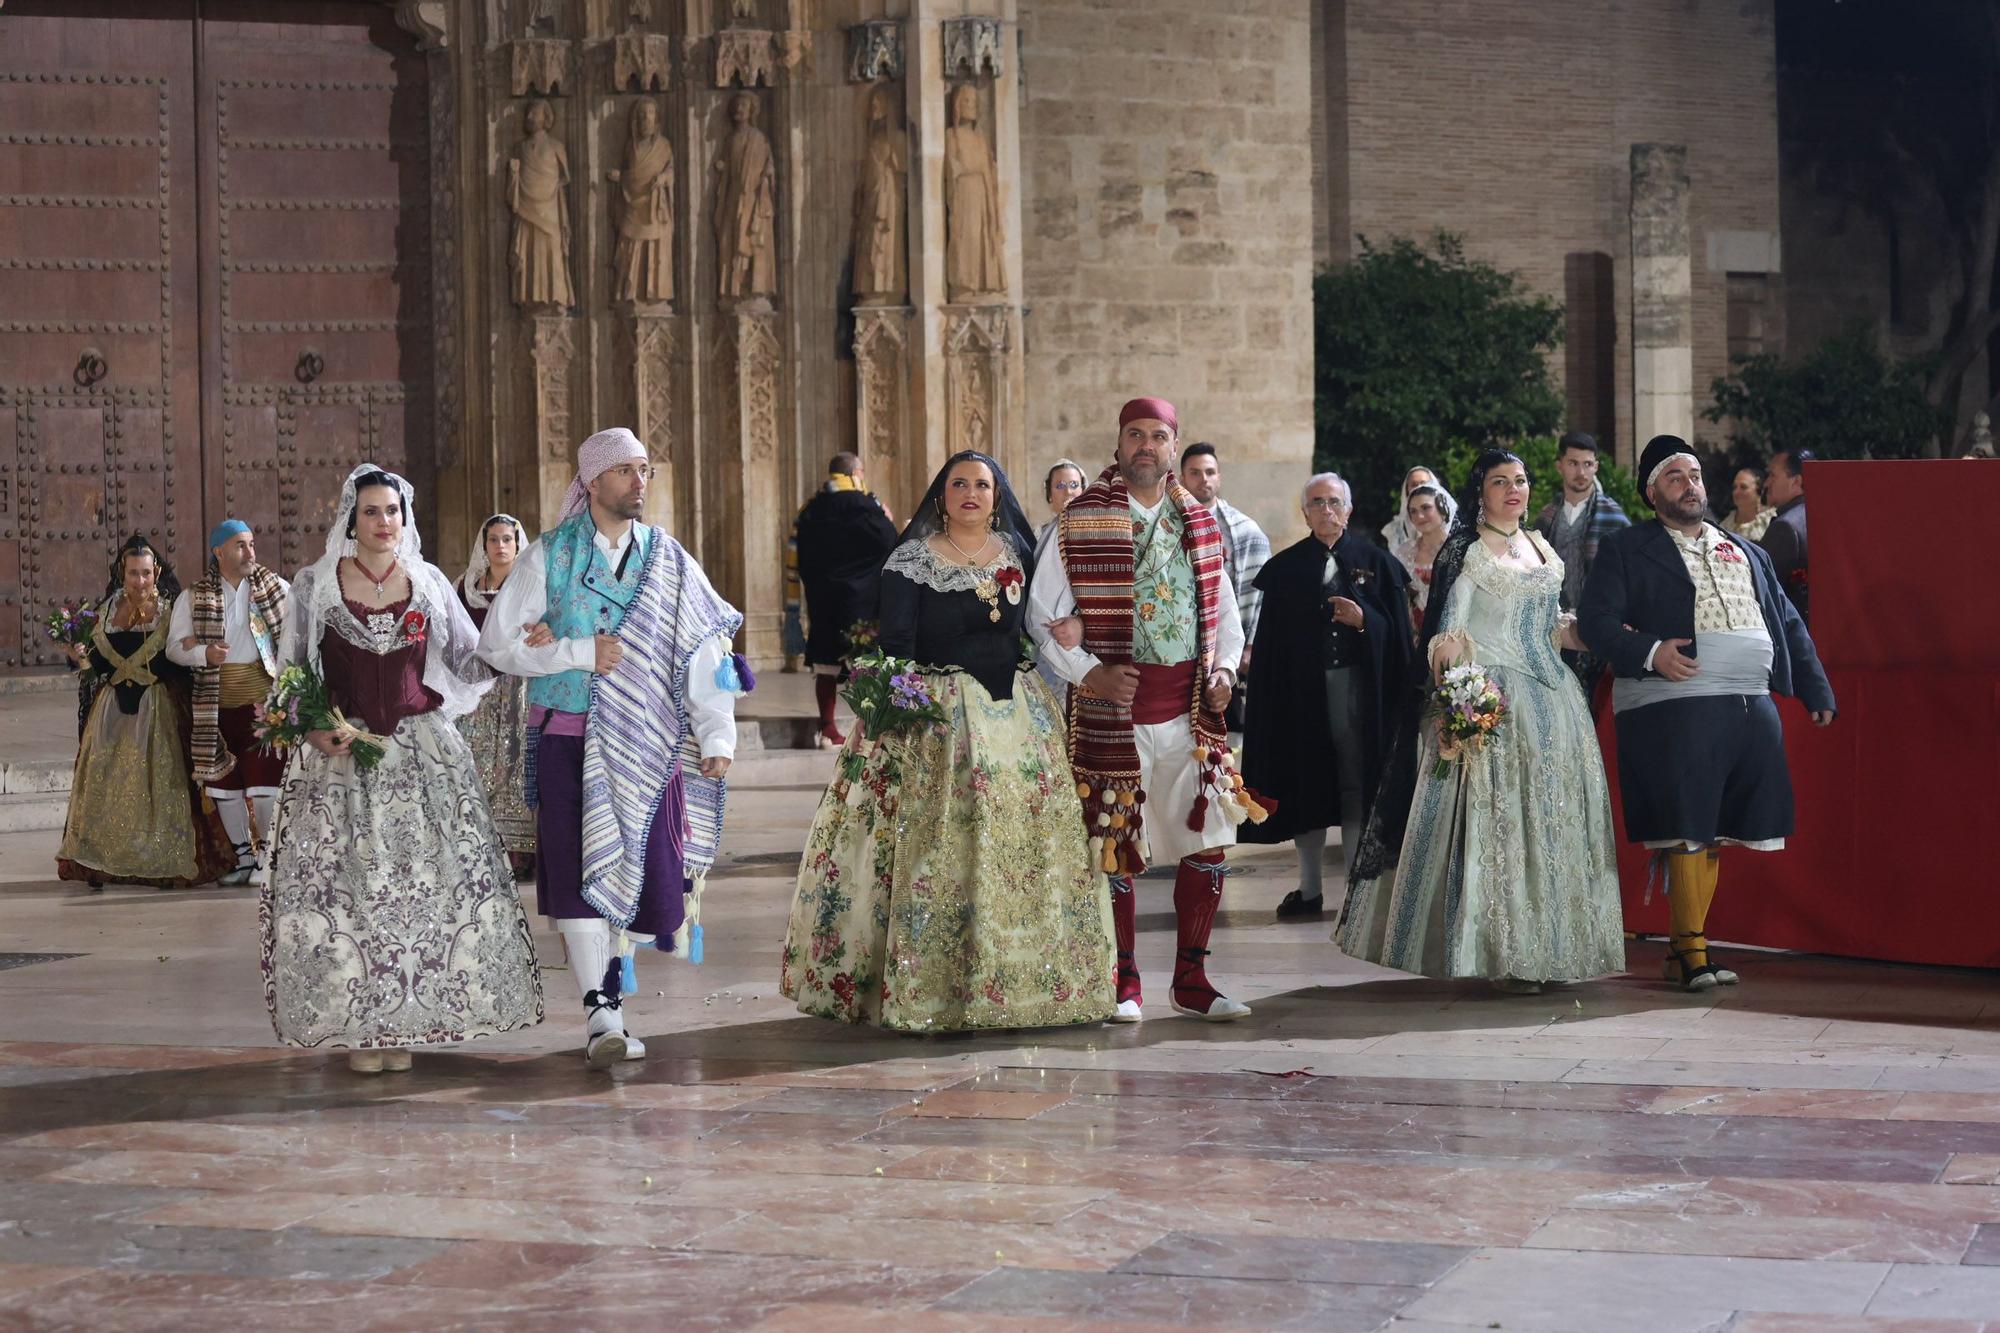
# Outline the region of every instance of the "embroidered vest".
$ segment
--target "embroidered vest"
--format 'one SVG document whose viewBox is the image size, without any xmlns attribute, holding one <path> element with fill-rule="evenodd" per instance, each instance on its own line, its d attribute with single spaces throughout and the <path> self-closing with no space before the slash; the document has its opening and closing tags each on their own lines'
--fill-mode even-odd
<svg viewBox="0 0 2000 1333">
<path fill-rule="evenodd" d="M 545 548 L 547 609 L 544 619 L 558 640 L 616 633 L 639 588 L 648 550 L 665 535 L 660 530 L 634 525 L 634 545 L 624 563 L 623 578 L 613 571 L 595 540 L 597 532 L 587 509 L 540 538 Z M 591 671 L 572 670 L 528 680 L 528 702 L 562 712 L 588 713 L 590 705 Z"/>
<path fill-rule="evenodd" d="M 1185 526 L 1178 508 L 1163 501 L 1150 523 L 1133 510 L 1134 536 L 1134 662 L 1171 666 L 1194 659 L 1199 651 L 1196 619 L 1199 613 L 1193 568 L 1183 542 Z"/>
</svg>

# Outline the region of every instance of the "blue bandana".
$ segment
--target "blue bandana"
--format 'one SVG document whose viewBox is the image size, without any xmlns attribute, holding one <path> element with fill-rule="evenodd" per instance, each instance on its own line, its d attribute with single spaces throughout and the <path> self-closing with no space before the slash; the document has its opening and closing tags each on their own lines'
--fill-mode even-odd
<svg viewBox="0 0 2000 1333">
<path fill-rule="evenodd" d="M 208 544 L 211 550 L 222 545 L 236 535 L 251 532 L 251 527 L 240 519 L 230 518 L 224 520 L 215 527 L 210 534 Z"/>
</svg>

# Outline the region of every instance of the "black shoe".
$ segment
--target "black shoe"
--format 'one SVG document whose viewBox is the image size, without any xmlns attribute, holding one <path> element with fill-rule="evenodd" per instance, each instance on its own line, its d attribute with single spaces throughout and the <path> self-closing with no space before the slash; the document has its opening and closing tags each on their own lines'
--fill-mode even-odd
<svg viewBox="0 0 2000 1333">
<path fill-rule="evenodd" d="M 1323 917 L 1326 911 L 1323 896 L 1315 896 L 1309 899 L 1304 897 L 1301 890 L 1294 889 L 1281 902 L 1275 912 L 1279 920 L 1317 919 Z"/>
</svg>

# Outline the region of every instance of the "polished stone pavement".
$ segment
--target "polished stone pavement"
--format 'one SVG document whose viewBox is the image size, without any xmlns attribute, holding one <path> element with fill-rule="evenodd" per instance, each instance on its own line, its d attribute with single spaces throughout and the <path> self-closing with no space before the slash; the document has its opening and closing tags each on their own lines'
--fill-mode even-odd
<svg viewBox="0 0 2000 1333">
<path fill-rule="evenodd" d="M 1243 854 L 1216 941 L 1216 978 L 1258 1010 L 1245 1024 L 1211 1027 L 1157 1009 L 1144 1025 L 925 1039 L 852 1031 L 797 1015 L 773 990 L 791 878 L 816 790 L 737 791 L 730 848 L 708 895 L 708 962 L 645 964 L 633 1015 L 654 1056 L 608 1076 L 585 1071 L 559 946 L 540 936 L 554 1020 L 530 1032 L 419 1057 L 411 1074 L 358 1077 L 337 1056 L 276 1048 L 262 1008 L 254 897 L 242 890 L 89 892 L 51 880 L 54 833 L 0 835 L 0 1329 L 397 1328 L 1041 1330 L 1211 1328 L 1822 1333 L 2000 1329 L 2000 994 L 1994 975 L 1744 952 L 1740 989 L 1689 998 L 1655 980 L 1659 944 L 1631 945 L 1632 974 L 1531 998 L 1406 978 L 1341 958 L 1320 925 L 1275 925 L 1268 912 L 1288 886 L 1288 853 Z M 1160 999 L 1172 941 L 1166 880 L 1143 882 L 1141 960 Z"/>
</svg>

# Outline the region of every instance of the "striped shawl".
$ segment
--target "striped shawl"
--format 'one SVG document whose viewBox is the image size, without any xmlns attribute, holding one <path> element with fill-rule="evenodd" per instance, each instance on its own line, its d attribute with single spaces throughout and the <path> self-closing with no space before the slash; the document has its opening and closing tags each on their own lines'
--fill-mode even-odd
<svg viewBox="0 0 2000 1333">
<path fill-rule="evenodd" d="M 1132 664 L 1134 631 L 1134 532 L 1128 489 L 1114 464 L 1106 469 L 1059 517 L 1058 536 L 1062 559 L 1084 628 L 1083 646 L 1105 664 Z M 1073 694 L 1070 722 L 1070 753 L 1088 835 L 1096 839 L 1101 868 L 1108 874 L 1139 874 L 1146 866 L 1139 848 L 1145 798 L 1130 709 L 1077 687 Z M 1168 479 L 1167 501 L 1175 505 L 1184 522 L 1183 547 L 1192 566 L 1198 606 L 1196 666 L 1189 705 L 1190 741 L 1195 761 L 1203 770 L 1200 792 L 1189 812 L 1173 812 L 1196 830 L 1204 826 L 1211 789 L 1235 823 L 1247 817 L 1246 796 L 1230 763 L 1225 724 L 1203 701 L 1204 688 L 1213 660 L 1219 615 L 1218 588 L 1226 560 L 1215 519 L 1176 480 Z"/>
<path fill-rule="evenodd" d="M 683 779 L 687 823 L 682 862 L 690 878 L 706 874 L 719 849 L 726 795 L 725 781 L 701 776 L 699 743 L 688 723 L 686 703 L 689 670 L 696 651 L 712 637 L 734 638 L 743 616 L 719 597 L 695 561 L 660 527 L 649 531 L 646 563 L 637 589 L 617 630 L 624 652 L 616 672 L 592 676 L 582 775 L 582 894 L 594 908 L 613 924 L 628 925 L 636 915 L 643 880 L 648 834 L 673 772 Z"/>
<path fill-rule="evenodd" d="M 204 782 L 218 781 L 234 768 L 236 760 L 223 741 L 220 732 L 221 668 L 204 665 L 193 668 L 192 721 L 190 756 L 194 779 Z M 266 673 L 275 679 L 278 672 L 278 650 L 288 609 L 286 591 L 279 578 L 259 564 L 246 575 L 252 599 L 250 629 Z M 187 590 L 193 634 L 204 646 L 227 644 L 222 577 L 213 564 L 203 578 Z"/>
</svg>

